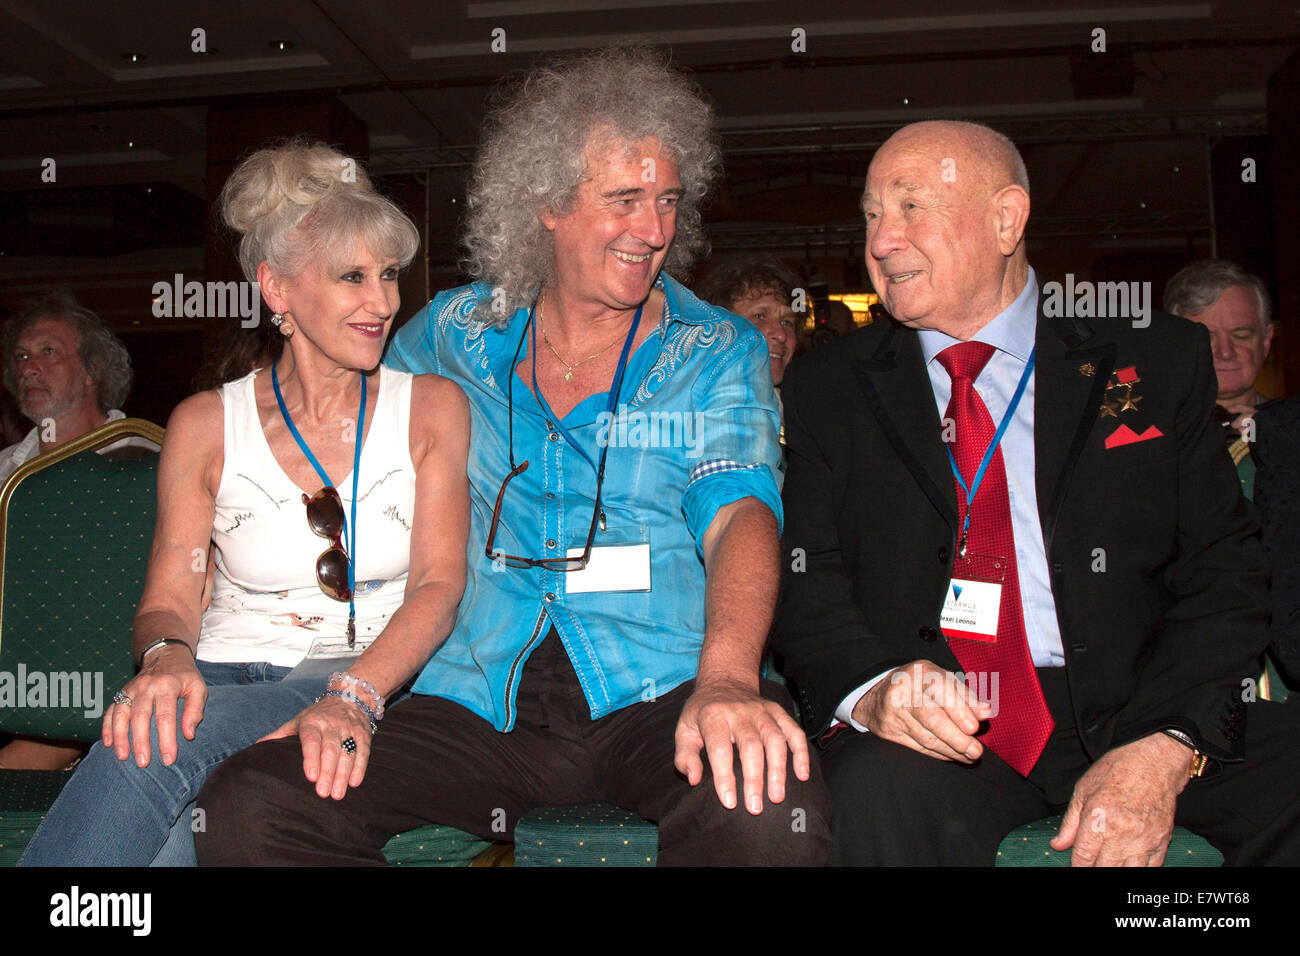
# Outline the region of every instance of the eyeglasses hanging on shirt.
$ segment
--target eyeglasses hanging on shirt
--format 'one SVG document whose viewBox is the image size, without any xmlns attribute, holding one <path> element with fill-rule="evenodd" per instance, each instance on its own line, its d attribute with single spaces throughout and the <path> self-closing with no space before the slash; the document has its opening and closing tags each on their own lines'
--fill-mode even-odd
<svg viewBox="0 0 1300 956">
<path fill-rule="evenodd" d="M 553 427 L 560 432 L 568 443 L 596 470 L 595 507 L 582 555 L 548 558 L 532 558 L 505 554 L 494 547 L 505 491 L 510 481 L 527 470 L 529 460 L 516 464 L 513 454 L 513 383 L 523 345 L 534 325 L 537 306 L 535 299 L 511 363 L 507 385 L 509 453 L 511 470 L 502 483 L 494 508 L 485 550 L 487 557 L 507 567 L 518 568 L 538 567 L 559 572 L 582 571 L 590 563 L 593 543 L 597 525 L 605 526 L 605 519 L 601 499 L 608 446 L 608 442 L 602 447 L 598 465 L 581 447 L 550 408 L 537 383 L 536 372 L 536 347 L 532 351 L 532 374 L 534 394 Z M 643 305 L 638 307 L 625 340 L 610 388 L 606 412 L 611 416 L 617 405 L 630 352 L 642 315 Z"/>
</svg>

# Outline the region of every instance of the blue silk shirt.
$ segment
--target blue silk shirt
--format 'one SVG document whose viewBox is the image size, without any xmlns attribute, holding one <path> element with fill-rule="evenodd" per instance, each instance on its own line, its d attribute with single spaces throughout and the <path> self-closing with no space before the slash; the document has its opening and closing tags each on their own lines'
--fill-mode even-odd
<svg viewBox="0 0 1300 956">
<path fill-rule="evenodd" d="M 491 287 L 482 282 L 441 293 L 394 336 L 386 362 L 400 370 L 437 373 L 457 382 L 469 398 L 472 431 L 468 466 L 472 511 L 468 547 L 468 579 L 455 627 L 414 683 L 414 692 L 454 699 L 505 732 L 514 726 L 516 692 L 525 661 L 553 625 L 563 642 L 595 719 L 635 702 L 662 695 L 695 676 L 705 631 L 705 572 L 700 544 L 719 508 L 750 496 L 769 506 L 781 525 L 779 416 L 765 339 L 749 322 L 702 302 L 669 276 L 656 281 L 667 297 L 663 316 L 642 316 L 657 326 L 630 356 L 615 413 L 607 413 L 609 394 L 601 391 L 580 403 L 556 426 L 518 375 L 512 384 L 514 460 L 531 464 L 507 486 L 494 550 L 532 558 L 559 557 L 584 544 L 595 506 L 596 468 L 603 444 L 609 444 L 602 498 L 606 530 L 597 529 L 593 546 L 650 544 L 650 590 L 566 593 L 566 572 L 510 567 L 484 554 L 493 508 L 509 466 L 507 385 L 513 357 L 527 326 L 528 309 L 521 309 L 500 326 L 468 318 L 476 302 L 491 296 Z M 581 448 L 570 447 L 564 429 Z"/>
</svg>

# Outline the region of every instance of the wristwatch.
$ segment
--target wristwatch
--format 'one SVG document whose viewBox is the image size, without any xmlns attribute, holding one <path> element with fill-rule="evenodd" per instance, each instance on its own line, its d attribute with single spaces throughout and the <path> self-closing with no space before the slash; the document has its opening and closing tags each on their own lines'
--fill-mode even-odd
<svg viewBox="0 0 1300 956">
<path fill-rule="evenodd" d="M 1209 757 L 1198 750 L 1195 743 L 1189 735 L 1180 730 L 1172 728 L 1164 728 L 1163 733 L 1177 740 L 1192 750 L 1194 756 L 1189 772 L 1189 779 L 1195 779 L 1202 776 L 1206 768 Z"/>
</svg>

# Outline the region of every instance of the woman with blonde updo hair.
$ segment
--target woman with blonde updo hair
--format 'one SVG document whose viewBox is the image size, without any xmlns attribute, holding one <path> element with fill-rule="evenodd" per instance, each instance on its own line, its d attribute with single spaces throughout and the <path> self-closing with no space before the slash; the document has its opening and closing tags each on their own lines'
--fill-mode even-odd
<svg viewBox="0 0 1300 956">
<path fill-rule="evenodd" d="M 385 706 L 449 633 L 464 586 L 469 504 L 466 464 L 469 430 L 468 403 L 458 386 L 436 375 L 410 375 L 379 364 L 399 303 L 397 273 L 415 257 L 419 235 L 407 216 L 375 190 L 356 161 L 322 144 L 294 140 L 259 150 L 237 166 L 220 195 L 222 218 L 240 235 L 239 258 L 247 280 L 257 283 L 282 345 L 270 365 L 182 401 L 169 421 L 159 467 L 158 516 L 146 582 L 133 629 L 137 675 L 120 690 L 104 715 L 103 742 L 81 764 L 29 846 L 23 865 L 193 865 L 194 798 L 208 773 L 224 758 L 263 737 L 299 736 L 305 775 L 320 796 L 338 799 L 363 779 L 371 738 Z"/>
</svg>

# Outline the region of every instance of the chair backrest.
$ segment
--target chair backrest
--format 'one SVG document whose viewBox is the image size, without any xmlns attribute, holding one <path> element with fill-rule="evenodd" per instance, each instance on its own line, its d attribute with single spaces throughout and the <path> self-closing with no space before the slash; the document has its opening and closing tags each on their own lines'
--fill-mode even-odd
<svg viewBox="0 0 1300 956">
<path fill-rule="evenodd" d="M 21 466 L 0 489 L 0 731 L 57 739 L 90 741 L 99 738 L 100 718 L 112 695 L 133 673 L 131 650 L 132 624 L 143 586 L 155 520 L 157 454 L 116 460 L 95 451 L 134 435 L 161 444 L 163 429 L 139 418 L 113 421 Z"/>
</svg>

